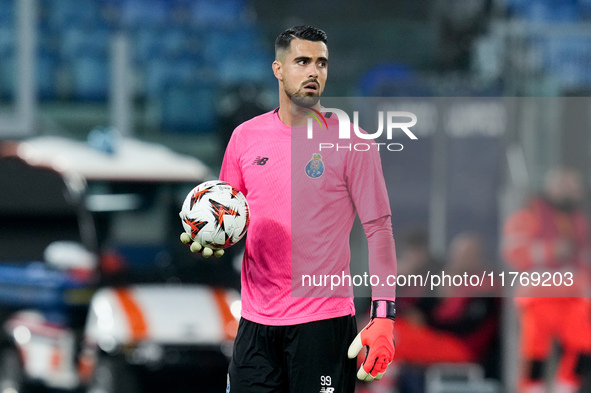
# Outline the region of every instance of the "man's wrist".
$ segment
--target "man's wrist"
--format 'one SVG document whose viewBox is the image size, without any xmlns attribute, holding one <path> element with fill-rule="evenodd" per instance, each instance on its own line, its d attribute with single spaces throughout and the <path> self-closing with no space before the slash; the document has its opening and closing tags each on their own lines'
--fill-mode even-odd
<svg viewBox="0 0 591 393">
<path fill-rule="evenodd" d="M 393 321 L 395 320 L 396 312 L 395 302 L 388 300 L 373 300 L 371 304 L 371 311 L 370 315 L 371 319 L 378 318 L 388 318 Z"/>
</svg>

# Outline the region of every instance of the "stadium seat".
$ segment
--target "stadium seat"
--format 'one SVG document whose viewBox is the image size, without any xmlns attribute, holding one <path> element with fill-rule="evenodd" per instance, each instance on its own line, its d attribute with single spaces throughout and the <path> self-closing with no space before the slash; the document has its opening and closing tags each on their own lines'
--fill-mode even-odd
<svg viewBox="0 0 591 393">
<path fill-rule="evenodd" d="M 159 45 L 159 38 L 161 35 L 161 29 L 148 27 L 140 27 L 132 32 L 131 38 L 133 42 L 133 58 L 140 66 L 152 59 L 161 55 L 161 49 Z"/>
<path fill-rule="evenodd" d="M 81 51 L 95 51 L 100 52 L 106 55 L 110 49 L 110 31 L 95 24 L 85 25 L 72 25 L 66 28 L 61 31 L 61 54 L 65 60 L 72 60 L 76 58 Z"/>
<path fill-rule="evenodd" d="M 562 36 L 560 37 L 551 37 L 545 40 L 544 51 L 544 64 L 545 70 L 559 80 L 564 87 L 587 86 L 591 86 L 591 76 L 588 69 L 591 65 L 591 41 L 588 37 L 574 36 Z"/>
<path fill-rule="evenodd" d="M 591 0 L 579 0 L 578 3 L 579 11 L 581 15 L 581 17 L 587 20 L 591 19 Z"/>
<path fill-rule="evenodd" d="M 231 54 L 236 45 L 234 41 L 235 36 L 231 30 L 227 30 L 217 29 L 218 30 L 213 30 L 204 36 L 204 49 L 207 56 L 210 61 L 216 61 L 225 58 L 229 54 Z"/>
<path fill-rule="evenodd" d="M 97 2 L 93 0 L 78 0 L 74 1 L 68 0 L 53 0 L 47 2 L 48 10 L 48 22 L 53 28 L 58 29 L 75 24 L 83 24 L 91 22 L 96 22 L 99 18 L 99 11 Z"/>
<path fill-rule="evenodd" d="M 16 52 L 14 32 L 10 26 L 0 26 L 0 57 L 2 60 L 0 63 L 0 97 L 6 99 L 14 96 L 16 86 L 17 54 Z M 37 80 L 38 95 L 40 99 L 49 99 L 57 97 L 56 84 L 56 73 L 59 62 L 57 54 L 49 49 L 48 45 L 44 45 L 43 39 L 40 39 L 39 45 L 37 51 L 37 61 L 35 73 Z"/>
<path fill-rule="evenodd" d="M 72 83 L 73 95 L 75 99 L 86 101 L 101 101 L 106 100 L 109 88 L 109 68 L 108 59 L 99 53 L 92 51 L 79 53 L 81 54 L 71 61 L 72 69 Z"/>
<path fill-rule="evenodd" d="M 186 50 L 187 42 L 187 37 L 188 35 L 184 29 L 174 28 L 169 28 L 164 31 L 160 39 L 159 43 L 162 48 L 163 52 L 165 56 L 176 56 L 174 57 L 182 56 Z"/>
<path fill-rule="evenodd" d="M 381 64 L 370 69 L 361 76 L 359 84 L 360 94 L 363 96 L 383 97 L 384 96 L 410 97 L 431 96 L 434 94 L 427 84 L 422 81 L 409 66 L 402 64 Z"/>
<path fill-rule="evenodd" d="M 0 56 L 4 56 L 8 52 L 12 51 L 15 47 L 15 41 L 16 39 L 14 25 L 4 24 L 6 25 L 0 25 Z"/>
<path fill-rule="evenodd" d="M 162 128 L 168 131 L 179 132 L 202 133 L 207 133 L 214 132 L 217 124 L 217 113 L 215 105 L 215 96 L 216 90 L 213 85 L 193 83 L 195 84 L 169 84 L 164 90 L 161 99 Z"/>
<path fill-rule="evenodd" d="M 265 80 L 269 75 L 269 67 L 273 60 L 271 53 L 261 47 L 258 32 L 251 28 L 239 27 L 228 29 L 218 29 L 211 32 L 204 37 L 204 52 L 207 56 L 206 61 L 217 68 L 220 82 L 225 85 L 229 85 L 244 82 L 257 82 Z"/>
<path fill-rule="evenodd" d="M 270 77 L 271 69 L 271 65 L 272 61 L 266 56 L 262 55 L 258 56 L 256 54 L 253 56 L 245 56 L 241 57 L 235 56 L 230 57 L 219 64 L 218 74 L 220 83 L 224 85 L 230 85 L 248 82 L 263 82 Z"/>
<path fill-rule="evenodd" d="M 95 0 L 97 4 L 98 16 L 98 21 L 99 23 L 112 29 L 117 29 L 122 28 L 122 14 L 121 7 L 122 3 L 121 0 Z"/>
<path fill-rule="evenodd" d="M 154 59 L 145 64 L 144 79 L 144 92 L 147 98 L 153 97 L 157 97 L 163 88 L 167 81 L 169 74 L 174 70 L 174 66 L 162 59 Z"/>
<path fill-rule="evenodd" d="M 55 53 L 53 53 L 47 50 L 39 49 L 37 55 L 36 76 L 37 80 L 38 96 L 41 100 L 47 100 L 56 99 L 58 95 L 57 90 L 57 84 L 56 75 L 59 64 L 59 60 Z"/>
<path fill-rule="evenodd" d="M 204 48 L 209 58 L 215 61 L 217 59 L 224 59 L 230 56 L 235 56 L 248 55 L 255 51 L 262 51 L 261 42 L 258 32 L 251 28 L 247 27 L 235 27 L 233 28 L 218 28 L 207 32 L 203 37 L 204 43 Z"/>
<path fill-rule="evenodd" d="M 148 98 L 154 98 L 160 96 L 168 84 L 175 83 L 190 83 L 200 78 L 200 69 L 201 63 L 199 59 L 187 56 L 185 57 L 182 56 L 177 58 L 170 58 L 164 57 L 151 59 L 146 65 L 144 81 L 145 91 Z"/>
<path fill-rule="evenodd" d="M 527 2 L 515 1 L 516 5 L 514 8 L 514 15 L 530 22 L 573 22 L 580 19 L 579 7 L 576 0 L 531 0 Z"/>
<path fill-rule="evenodd" d="M 113 29 L 123 29 L 131 34 L 134 68 L 138 70 L 143 93 L 149 100 L 157 97 L 174 84 L 194 83 L 207 74 L 208 83 L 220 83 L 227 85 L 249 81 L 261 81 L 268 77 L 268 65 L 272 59 L 269 53 L 261 48 L 258 30 L 248 24 L 245 18 L 248 0 L 75 0 L 38 0 L 38 65 L 36 73 L 41 100 L 57 98 L 58 71 L 65 67 L 65 72 L 58 74 L 70 80 L 62 80 L 61 88 L 70 88 L 71 98 L 77 100 L 106 100 L 108 91 L 110 36 Z M 0 66 L 0 98 L 11 96 L 14 89 L 14 33 L 7 28 L 13 23 L 14 0 L 0 0 L 0 54 L 3 60 Z"/>
<path fill-rule="evenodd" d="M 169 17 L 170 11 L 170 4 L 165 0 L 125 0 L 121 2 L 121 21 L 123 26 L 127 28 L 137 28 L 141 26 L 152 27 L 162 26 L 166 22 Z"/>
<path fill-rule="evenodd" d="M 1 54 L 2 60 L 0 63 L 0 99 L 9 99 L 13 97 L 15 90 L 16 85 L 14 76 L 16 73 L 16 58 L 14 49 L 10 49 Z"/>
<path fill-rule="evenodd" d="M 15 0 L 0 0 L 0 27 L 8 24 L 12 24 L 14 20 L 14 10 Z"/>
<path fill-rule="evenodd" d="M 133 56 L 134 60 L 140 68 L 148 64 L 155 58 L 180 57 L 187 55 L 197 57 L 202 53 L 201 39 L 188 28 L 179 26 L 169 27 L 155 27 L 143 26 L 133 30 L 130 30 L 133 48 Z"/>
<path fill-rule="evenodd" d="M 14 77 L 16 69 L 16 42 L 15 29 L 12 23 L 0 24 L 0 59 L 2 59 L 0 62 L 0 99 L 8 99 L 12 98 L 15 91 L 15 82 Z M 2 4 L 7 2 L 2 0 Z"/>
<path fill-rule="evenodd" d="M 218 0 L 214 1 L 210 0 L 195 0 L 191 10 L 193 23 L 198 26 L 213 26 L 217 27 L 222 26 L 234 26 L 243 19 L 246 8 L 246 2 L 243 0 Z"/>
</svg>

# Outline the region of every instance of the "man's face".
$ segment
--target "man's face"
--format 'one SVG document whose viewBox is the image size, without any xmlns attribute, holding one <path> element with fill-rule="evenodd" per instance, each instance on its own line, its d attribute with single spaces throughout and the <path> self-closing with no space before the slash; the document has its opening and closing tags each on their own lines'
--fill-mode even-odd
<svg viewBox="0 0 591 393">
<path fill-rule="evenodd" d="M 275 74 L 287 96 L 299 106 L 308 107 L 315 105 L 324 89 L 327 77 L 328 51 L 326 44 L 320 41 L 310 41 L 298 39 L 291 40 L 290 48 L 279 55 L 276 61 L 279 65 L 275 70 Z"/>
</svg>

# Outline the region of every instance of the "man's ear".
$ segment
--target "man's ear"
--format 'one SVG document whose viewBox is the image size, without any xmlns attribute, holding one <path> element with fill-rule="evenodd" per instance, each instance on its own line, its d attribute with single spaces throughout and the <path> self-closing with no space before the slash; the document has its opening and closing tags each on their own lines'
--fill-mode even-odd
<svg viewBox="0 0 591 393">
<path fill-rule="evenodd" d="M 282 81 L 283 77 L 282 75 L 282 71 L 283 71 L 281 62 L 277 60 L 275 60 L 272 64 L 273 72 L 275 76 L 278 80 Z"/>
</svg>

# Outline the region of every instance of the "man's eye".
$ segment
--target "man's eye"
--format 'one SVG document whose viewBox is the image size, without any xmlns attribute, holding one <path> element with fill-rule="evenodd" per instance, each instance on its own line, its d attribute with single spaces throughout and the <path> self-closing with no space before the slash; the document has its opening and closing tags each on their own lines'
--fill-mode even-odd
<svg viewBox="0 0 591 393">
<path fill-rule="evenodd" d="M 325 62 L 320 62 L 318 63 L 320 67 L 325 68 L 327 65 L 327 63 Z"/>
<path fill-rule="evenodd" d="M 305 60 L 299 60 L 297 63 L 297 64 L 302 65 L 306 65 L 307 63 L 307 61 Z"/>
</svg>

